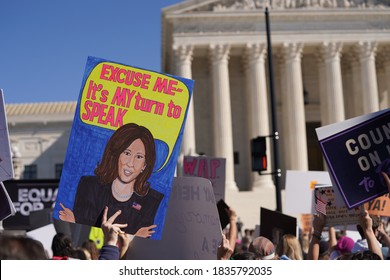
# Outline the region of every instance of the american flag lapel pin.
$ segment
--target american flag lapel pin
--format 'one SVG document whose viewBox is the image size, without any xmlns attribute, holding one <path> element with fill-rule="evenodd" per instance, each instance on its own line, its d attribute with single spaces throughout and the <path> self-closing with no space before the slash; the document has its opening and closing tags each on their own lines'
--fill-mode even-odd
<svg viewBox="0 0 390 280">
<path fill-rule="evenodd" d="M 134 202 L 132 204 L 132 208 L 136 209 L 136 210 L 140 211 L 142 207 L 142 205 L 138 204 L 140 203 Z"/>
</svg>

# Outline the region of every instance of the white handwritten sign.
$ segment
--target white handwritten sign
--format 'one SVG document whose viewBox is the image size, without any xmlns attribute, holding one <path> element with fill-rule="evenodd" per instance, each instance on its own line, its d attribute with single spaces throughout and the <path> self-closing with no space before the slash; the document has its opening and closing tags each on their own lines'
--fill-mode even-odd
<svg viewBox="0 0 390 280">
<path fill-rule="evenodd" d="M 286 174 L 286 200 L 285 213 L 288 214 L 294 215 L 311 213 L 312 209 L 312 201 L 313 191 L 316 184 L 330 184 L 331 182 L 328 172 L 322 171 L 298 171 L 288 170 Z"/>
<path fill-rule="evenodd" d="M 225 189 L 226 167 L 226 158 L 218 158 L 202 156 L 195 157 L 191 156 L 185 156 L 183 165 L 184 173 L 183 171 L 184 176 L 193 176 L 202 177 L 210 180 L 212 184 L 215 197 L 217 203 L 220 199 L 225 200 Z"/>
</svg>

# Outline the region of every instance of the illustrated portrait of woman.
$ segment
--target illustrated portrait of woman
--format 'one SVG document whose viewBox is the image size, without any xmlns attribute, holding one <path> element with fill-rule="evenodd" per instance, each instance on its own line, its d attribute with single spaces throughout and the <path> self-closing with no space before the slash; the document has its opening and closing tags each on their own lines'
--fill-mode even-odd
<svg viewBox="0 0 390 280">
<path fill-rule="evenodd" d="M 133 123 L 128 123 L 116 130 L 107 143 L 101 161 L 97 166 L 94 172 L 95 176 L 82 176 L 79 181 L 72 211 L 60 204 L 62 209 L 59 213 L 59 218 L 64 221 L 73 222 L 100 227 L 104 208 L 108 206 L 108 216 L 111 216 L 119 210 L 122 212 L 114 222 L 128 225 L 123 230 L 127 233 L 149 238 L 154 232 L 154 218 L 164 195 L 156 190 L 152 189 L 148 181 L 153 171 L 156 160 L 156 151 L 154 139 L 150 131 L 146 128 Z"/>
</svg>

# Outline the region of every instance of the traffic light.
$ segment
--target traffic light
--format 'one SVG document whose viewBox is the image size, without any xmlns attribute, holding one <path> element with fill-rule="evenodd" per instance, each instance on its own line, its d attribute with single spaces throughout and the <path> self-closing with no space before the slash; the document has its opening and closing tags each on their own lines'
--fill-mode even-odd
<svg viewBox="0 0 390 280">
<path fill-rule="evenodd" d="M 251 140 L 251 146 L 252 166 L 252 171 L 263 171 L 267 170 L 267 165 L 266 144 L 266 137 L 258 137 Z"/>
</svg>

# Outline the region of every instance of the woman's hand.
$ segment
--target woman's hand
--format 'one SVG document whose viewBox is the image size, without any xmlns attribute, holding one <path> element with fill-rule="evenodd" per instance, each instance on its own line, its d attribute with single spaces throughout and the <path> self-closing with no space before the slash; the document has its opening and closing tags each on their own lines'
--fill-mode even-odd
<svg viewBox="0 0 390 280">
<path fill-rule="evenodd" d="M 389 194 L 390 192 L 390 179 L 388 175 L 384 172 L 381 173 L 384 178 L 385 181 L 388 188 Z"/>
<path fill-rule="evenodd" d="M 233 252 L 233 250 L 230 246 L 230 242 L 229 241 L 223 233 L 222 235 L 222 239 L 220 245 L 218 246 L 217 253 L 217 260 L 229 260 Z"/>
<path fill-rule="evenodd" d="M 113 215 L 108 219 L 107 218 L 108 207 L 106 206 L 103 213 L 102 223 L 101 227 L 104 234 L 105 244 L 108 245 L 112 245 L 117 246 L 118 240 L 118 235 L 121 234 L 126 234 L 121 229 L 127 227 L 127 224 L 118 224 L 114 223 L 115 219 L 121 214 L 121 210 L 119 210 Z"/>
<path fill-rule="evenodd" d="M 66 208 L 61 202 L 60 205 L 63 210 L 60 210 L 59 212 L 59 216 L 60 220 L 68 222 L 75 223 L 75 219 L 73 211 L 68 208 Z"/>
<path fill-rule="evenodd" d="M 156 231 L 152 230 L 158 226 L 156 225 L 150 225 L 152 226 L 144 227 L 140 228 L 134 235 L 138 237 L 148 238 L 149 237 Z"/>
<path fill-rule="evenodd" d="M 322 213 L 317 213 L 314 215 L 313 224 L 313 230 L 320 233 L 322 232 L 326 223 L 326 216 Z"/>
</svg>

